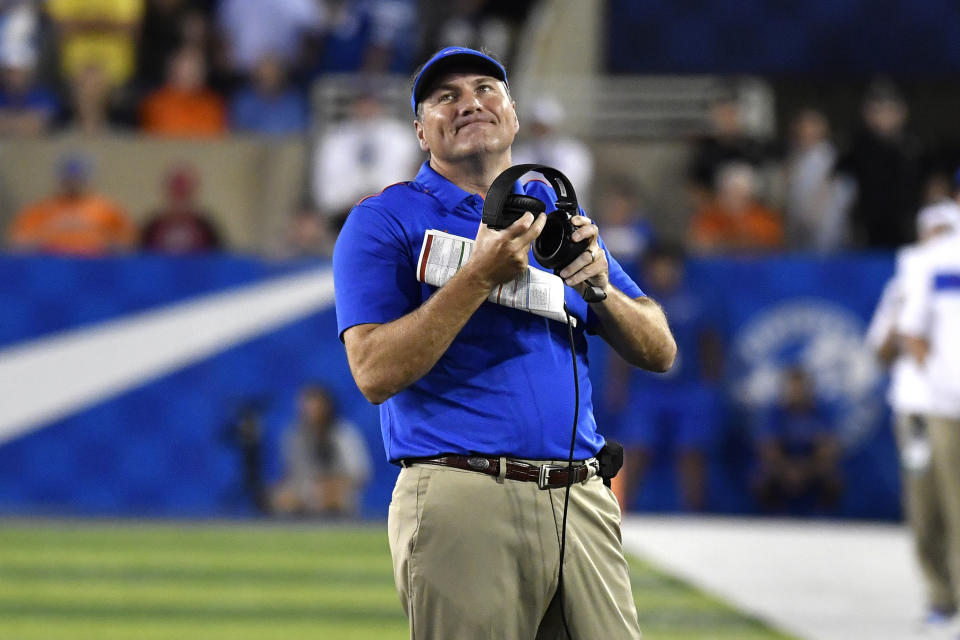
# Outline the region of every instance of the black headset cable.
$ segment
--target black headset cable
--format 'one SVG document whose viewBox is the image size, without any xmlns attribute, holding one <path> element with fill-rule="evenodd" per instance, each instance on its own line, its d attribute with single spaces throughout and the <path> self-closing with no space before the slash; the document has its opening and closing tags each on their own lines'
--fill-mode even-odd
<svg viewBox="0 0 960 640">
<path fill-rule="evenodd" d="M 567 640 L 572 640 L 565 612 L 563 592 L 563 575 L 566 535 L 566 527 L 570 492 L 573 476 L 572 472 L 579 416 L 579 403 L 580 395 L 578 370 L 571 316 L 568 308 L 564 304 L 564 311 L 566 315 L 568 334 L 572 359 L 575 396 L 575 407 L 570 447 L 567 465 L 567 478 L 565 490 L 561 529 L 559 556 L 558 581 L 556 596 L 559 600 L 561 618 Z"/>
</svg>

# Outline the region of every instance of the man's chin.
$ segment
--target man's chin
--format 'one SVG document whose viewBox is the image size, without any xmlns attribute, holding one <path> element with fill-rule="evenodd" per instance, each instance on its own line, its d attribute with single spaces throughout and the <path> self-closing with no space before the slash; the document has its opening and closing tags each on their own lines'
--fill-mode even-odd
<svg viewBox="0 0 960 640">
<path fill-rule="evenodd" d="M 479 139 L 457 146 L 453 151 L 452 156 L 458 159 L 463 159 L 474 158 L 480 156 L 494 154 L 499 154 L 509 149 L 510 145 L 505 143 L 501 140 Z"/>
</svg>

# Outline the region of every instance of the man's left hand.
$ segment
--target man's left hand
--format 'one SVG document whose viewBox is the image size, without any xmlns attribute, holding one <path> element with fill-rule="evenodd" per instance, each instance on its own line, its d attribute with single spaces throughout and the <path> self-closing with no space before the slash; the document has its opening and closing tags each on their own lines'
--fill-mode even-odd
<svg viewBox="0 0 960 640">
<path fill-rule="evenodd" d="M 565 283 L 573 288 L 582 295 L 587 285 L 598 287 L 607 293 L 609 285 L 609 267 L 605 253 L 598 243 L 599 235 L 597 227 L 588 217 L 578 215 L 571 218 L 571 222 L 577 229 L 572 235 L 572 240 L 576 242 L 589 239 L 588 249 L 558 273 Z"/>
</svg>

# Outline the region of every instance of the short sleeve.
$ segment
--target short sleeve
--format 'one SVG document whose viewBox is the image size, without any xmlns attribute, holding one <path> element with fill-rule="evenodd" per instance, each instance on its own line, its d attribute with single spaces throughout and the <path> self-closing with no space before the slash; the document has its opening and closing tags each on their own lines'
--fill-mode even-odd
<svg viewBox="0 0 960 640">
<path fill-rule="evenodd" d="M 371 323 L 383 324 L 394 320 L 417 308 L 421 302 L 421 289 L 416 277 L 414 259 L 400 225 L 384 212 L 365 205 L 358 205 L 351 211 L 336 243 L 333 260 L 338 335 L 342 341 L 345 330 L 355 325 Z"/>
<path fill-rule="evenodd" d="M 865 342 L 872 350 L 877 351 L 885 342 L 890 332 L 895 326 L 900 305 L 901 289 L 900 282 L 895 275 L 886 284 L 865 335 Z"/>
</svg>

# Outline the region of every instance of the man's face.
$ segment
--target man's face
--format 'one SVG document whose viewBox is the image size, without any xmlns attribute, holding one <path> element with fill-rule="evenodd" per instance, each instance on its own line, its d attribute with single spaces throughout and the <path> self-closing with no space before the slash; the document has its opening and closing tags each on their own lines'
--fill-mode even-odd
<svg viewBox="0 0 960 640">
<path fill-rule="evenodd" d="M 903 128 L 908 114 L 906 107 L 901 103 L 895 100 L 881 99 L 869 102 L 864 108 L 864 117 L 868 127 L 877 135 L 881 137 L 890 138 L 899 135 Z"/>
<path fill-rule="evenodd" d="M 445 161 L 454 161 L 483 154 L 504 152 L 510 147 L 519 128 L 515 107 L 502 82 L 492 77 L 473 73 L 452 73 L 439 78 L 421 103 L 421 117 L 415 124 L 418 138 L 422 150 L 429 152 L 433 158 Z"/>
</svg>

